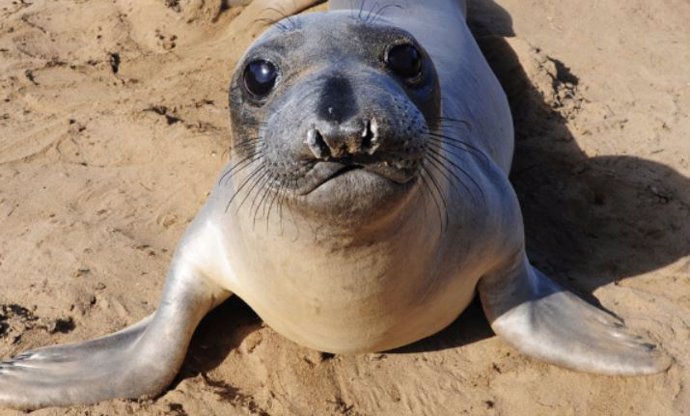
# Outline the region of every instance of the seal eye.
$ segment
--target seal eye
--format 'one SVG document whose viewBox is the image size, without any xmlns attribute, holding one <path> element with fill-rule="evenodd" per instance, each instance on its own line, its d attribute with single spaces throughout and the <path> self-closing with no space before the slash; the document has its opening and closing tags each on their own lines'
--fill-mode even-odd
<svg viewBox="0 0 690 416">
<path fill-rule="evenodd" d="M 245 69 L 244 74 L 244 85 L 247 91 L 258 98 L 262 98 L 269 94 L 274 88 L 278 75 L 278 70 L 274 64 L 265 60 L 256 60 L 249 63 Z"/>
<path fill-rule="evenodd" d="M 410 44 L 402 44 L 392 47 L 388 52 L 386 58 L 386 65 L 398 75 L 405 78 L 413 78 L 419 75 L 422 69 L 422 55 L 416 47 Z"/>
</svg>

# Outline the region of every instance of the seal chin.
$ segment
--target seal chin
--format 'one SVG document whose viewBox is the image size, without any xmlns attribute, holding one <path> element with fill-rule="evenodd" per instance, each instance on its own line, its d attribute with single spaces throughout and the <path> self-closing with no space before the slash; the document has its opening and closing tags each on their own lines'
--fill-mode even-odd
<svg viewBox="0 0 690 416">
<path fill-rule="evenodd" d="M 409 198 L 416 183 L 416 175 L 383 165 L 379 166 L 347 164 L 323 162 L 315 166 L 317 176 L 309 178 L 309 186 L 303 188 L 297 199 L 297 206 L 301 205 L 305 214 L 311 216 L 326 217 L 330 219 L 329 223 L 345 226 L 362 225 L 380 222 L 398 214 Z"/>
</svg>

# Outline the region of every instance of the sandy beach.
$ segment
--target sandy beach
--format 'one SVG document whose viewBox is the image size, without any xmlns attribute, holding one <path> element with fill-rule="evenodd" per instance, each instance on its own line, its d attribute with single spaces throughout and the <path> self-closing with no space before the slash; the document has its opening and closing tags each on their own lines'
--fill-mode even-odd
<svg viewBox="0 0 690 416">
<path fill-rule="evenodd" d="M 643 377 L 609 377 L 571 372 L 521 355 L 493 334 L 477 301 L 443 333 L 399 350 L 377 354 L 330 356 L 301 347 L 273 332 L 239 299 L 228 300 L 205 319 L 197 331 L 180 374 L 166 393 L 154 400 L 115 400 L 91 406 L 41 409 L 31 415 L 508 415 L 625 415 L 670 416 L 690 414 L 690 30 L 690 2 L 683 0 L 642 1 L 470 0 L 469 19 L 473 32 L 508 94 L 516 123 L 516 153 L 512 175 L 525 218 L 529 254 L 536 266 L 584 298 L 621 316 L 632 330 L 656 341 L 675 361 L 666 373 Z M 222 0 L 0 0 L 0 360 L 31 348 L 92 338 L 132 325 L 155 310 L 170 260 L 179 238 L 208 195 L 229 155 L 227 87 L 237 60 L 276 12 L 229 6 Z M 25 414 L 0 408 L 0 416 Z"/>
</svg>

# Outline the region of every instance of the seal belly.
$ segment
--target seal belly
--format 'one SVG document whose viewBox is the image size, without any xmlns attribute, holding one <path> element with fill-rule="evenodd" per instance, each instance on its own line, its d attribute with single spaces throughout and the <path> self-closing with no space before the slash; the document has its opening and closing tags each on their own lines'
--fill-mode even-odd
<svg viewBox="0 0 690 416">
<path fill-rule="evenodd" d="M 405 292 L 384 289 L 364 298 L 360 292 L 355 297 L 353 290 L 339 285 L 334 285 L 332 290 L 319 294 L 309 291 L 309 297 L 297 287 L 291 292 L 283 287 L 272 293 L 265 290 L 261 293 L 247 293 L 239 294 L 268 325 L 282 335 L 296 343 L 320 351 L 334 353 L 350 353 L 383 351 L 406 345 L 432 335 L 450 324 L 466 307 L 474 295 L 475 281 L 460 290 L 438 286 L 430 289 L 425 296 L 418 296 L 419 291 L 412 289 Z M 399 276 L 401 282 L 412 280 L 436 281 L 432 276 L 420 279 L 409 276 Z"/>
<path fill-rule="evenodd" d="M 236 282 L 227 288 L 245 301 L 270 327 L 298 344 L 325 352 L 346 353 L 380 351 L 402 346 L 434 334 L 452 322 L 471 301 L 477 281 L 485 264 L 475 261 L 471 264 L 457 261 L 457 255 L 447 248 L 453 243 L 438 238 L 438 229 L 432 226 L 419 231 L 411 223 L 398 229 L 394 238 L 380 238 L 370 241 L 361 236 L 355 241 L 337 241 L 329 238 L 314 245 L 319 236 L 303 234 L 295 239 L 276 236 L 272 238 L 263 233 L 231 232 L 225 235 L 243 237 L 227 243 L 236 273 Z"/>
</svg>

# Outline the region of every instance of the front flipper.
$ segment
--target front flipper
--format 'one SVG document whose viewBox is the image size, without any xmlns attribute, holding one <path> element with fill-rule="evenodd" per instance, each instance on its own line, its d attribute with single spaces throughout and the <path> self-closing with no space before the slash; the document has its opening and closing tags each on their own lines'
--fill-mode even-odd
<svg viewBox="0 0 690 416">
<path fill-rule="evenodd" d="M 613 375 L 653 374 L 667 369 L 672 361 L 666 355 L 640 337 L 630 334 L 621 320 L 587 303 L 572 293 L 565 290 L 530 265 L 523 254 L 517 263 L 510 267 L 485 277 L 480 282 L 478 288 L 483 308 L 495 333 L 524 354 L 564 367 L 574 370 Z"/>
<path fill-rule="evenodd" d="M 117 333 L 84 343 L 49 347 L 23 353 L 11 360 L 0 363 L 0 406 L 27 410 L 50 406 L 61 406 L 92 403 L 113 398 L 132 398 L 157 395 L 171 383 L 183 362 L 189 342 L 198 323 L 207 312 L 230 294 L 205 279 L 190 265 L 179 266 L 182 261 L 178 261 L 168 278 L 161 304 L 154 314 L 138 323 Z"/>
</svg>

